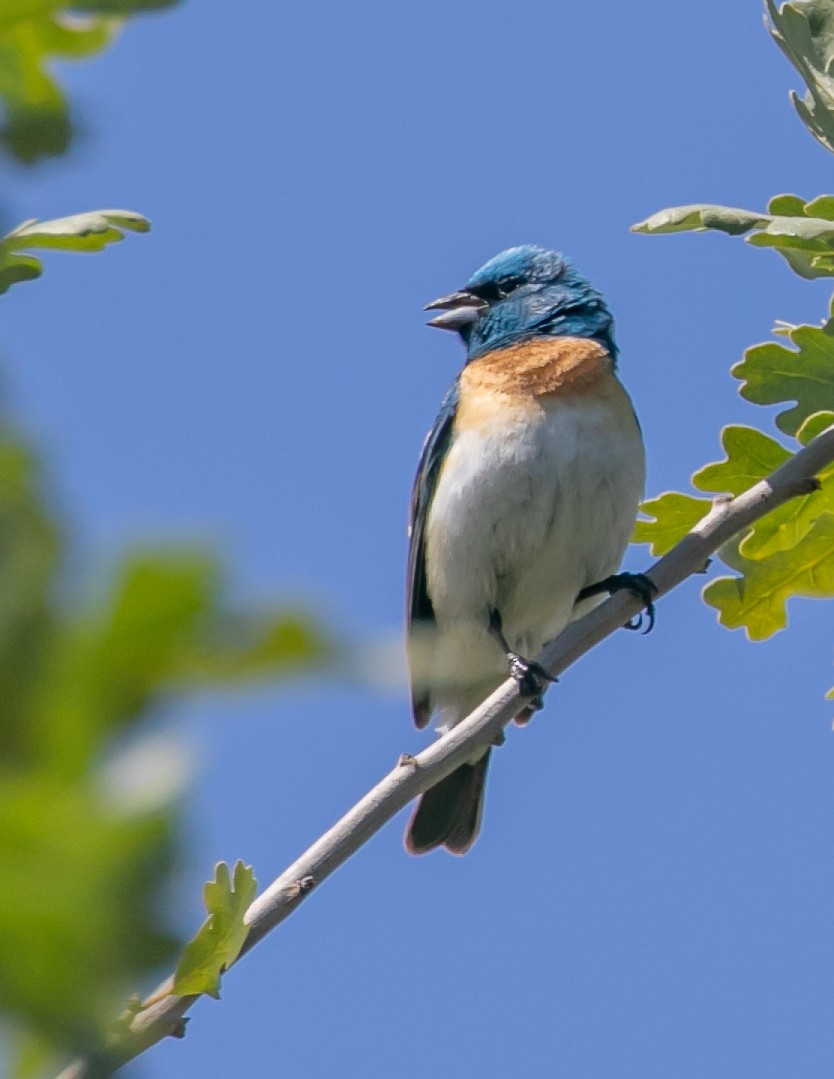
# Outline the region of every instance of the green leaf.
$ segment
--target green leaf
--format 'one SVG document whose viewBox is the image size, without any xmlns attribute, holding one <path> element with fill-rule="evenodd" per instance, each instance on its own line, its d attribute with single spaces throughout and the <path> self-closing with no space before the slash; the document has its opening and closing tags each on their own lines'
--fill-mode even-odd
<svg viewBox="0 0 834 1079">
<path fill-rule="evenodd" d="M 796 436 L 799 442 L 803 445 L 807 445 L 820 434 L 827 430 L 830 426 L 834 425 L 834 412 L 830 411 L 820 411 L 809 416 L 803 423 L 797 432 Z"/>
<path fill-rule="evenodd" d="M 773 439 L 752 427 L 730 426 L 722 431 L 722 442 L 728 458 L 723 462 L 706 466 L 693 476 L 693 485 L 702 490 L 718 493 L 724 492 L 737 496 L 768 476 L 793 455 Z M 748 559 L 760 560 L 795 546 L 809 533 L 820 516 L 826 512 L 834 512 L 834 465 L 820 473 L 821 490 L 806 496 L 790 500 L 754 523 L 738 544 L 739 554 Z M 800 440 L 804 444 L 831 424 L 834 414 L 820 413 L 809 418 L 803 429 Z"/>
<path fill-rule="evenodd" d="M 693 475 L 692 483 L 698 490 L 737 496 L 768 475 L 790 458 L 791 454 L 772 438 L 751 427 L 733 425 L 724 428 L 722 432 L 722 443 L 728 458 L 724 462 L 707 465 Z"/>
<path fill-rule="evenodd" d="M 813 135 L 829 150 L 834 152 L 834 81 L 831 74 L 834 63 L 834 8 L 829 0 L 805 0 L 801 3 L 785 3 L 778 9 L 775 0 L 767 0 L 767 7 L 771 22 L 769 28 L 774 39 L 804 80 L 808 89 L 802 99 L 793 91 L 791 97 L 800 117 Z"/>
<path fill-rule="evenodd" d="M 811 279 L 824 276 L 834 276 L 834 196 L 819 196 L 807 204 L 796 195 L 779 195 L 770 200 L 767 214 L 707 204 L 683 206 L 661 211 L 631 228 L 634 232 L 650 234 L 690 231 L 718 230 L 735 235 L 750 232 L 746 239 L 752 246 L 772 248 L 784 257 L 793 270 L 801 276 Z"/>
<path fill-rule="evenodd" d="M 778 414 L 776 421 L 779 430 L 793 436 L 809 416 L 821 411 L 834 411 L 834 338 L 828 328 L 803 325 L 790 329 L 786 334 L 794 348 L 771 342 L 753 346 L 745 352 L 743 360 L 732 368 L 732 374 L 743 382 L 740 391 L 745 399 L 758 404 L 773 404 L 795 401 L 795 406 Z"/>
<path fill-rule="evenodd" d="M 41 248 L 64 251 L 92 253 L 100 251 L 109 244 L 124 239 L 124 231 L 147 232 L 150 228 L 150 222 L 140 214 L 122 210 L 103 210 L 89 212 L 43 222 L 32 220 L 23 223 L 0 240 L 0 295 L 13 284 L 40 276 L 43 267 L 39 259 L 26 255 L 20 255 L 20 251 Z"/>
<path fill-rule="evenodd" d="M 103 210 L 88 212 L 43 222 L 34 220 L 23 223 L 3 238 L 3 242 L 14 249 L 39 247 L 58 250 L 93 252 L 101 251 L 107 244 L 122 240 L 124 236 L 123 230 L 145 233 L 150 230 L 150 222 L 140 214 L 124 210 Z"/>
<path fill-rule="evenodd" d="M 758 231 L 748 238 L 748 242 L 755 246 L 793 249 L 822 254 L 830 254 L 834 248 L 834 223 L 823 218 L 772 216 L 762 231 Z"/>
<path fill-rule="evenodd" d="M 248 930 L 244 923 L 244 916 L 256 893 L 257 885 L 251 868 L 239 860 L 234 867 L 234 879 L 231 883 L 227 863 L 221 862 L 215 866 L 215 879 L 204 886 L 205 905 L 209 916 L 196 935 L 185 947 L 175 972 L 173 991 L 176 995 L 208 994 L 218 1000 L 220 995 L 220 976 L 236 959 L 245 941 Z"/>
<path fill-rule="evenodd" d="M 721 610 L 721 623 L 731 628 L 745 627 L 752 640 L 765 638 L 786 624 L 785 603 L 793 595 L 824 597 L 834 595 L 834 464 L 819 473 L 820 490 L 786 503 L 753 524 L 742 537 L 725 545 L 719 553 L 722 560 L 742 576 L 718 579 L 705 589 L 704 599 Z M 700 490 L 737 496 L 765 478 L 791 458 L 792 454 L 775 440 L 754 428 L 730 425 L 721 434 L 727 459 L 704 467 L 693 476 L 693 485 Z M 654 515 L 654 522 L 638 522 L 634 540 L 652 543 L 653 554 L 662 555 L 684 536 L 708 508 L 710 503 L 681 494 L 669 493 L 643 506 L 643 511 Z M 834 422 L 834 411 L 822 411 L 808 416 L 796 436 L 805 445 Z"/>
<path fill-rule="evenodd" d="M 805 202 L 801 197 L 791 194 L 783 194 L 772 197 L 769 202 L 767 207 L 769 215 L 794 216 L 804 216 Z"/>
<path fill-rule="evenodd" d="M 35 279 L 42 274 L 42 265 L 39 259 L 30 256 L 10 254 L 5 256 L 0 255 L 3 260 L 0 264 L 0 294 L 8 289 L 11 285 Z"/>
<path fill-rule="evenodd" d="M 747 559 L 761 561 L 779 552 L 791 550 L 808 534 L 822 515 L 834 511 L 834 469 L 828 468 L 821 478 L 824 482 L 821 490 L 810 495 L 794 499 L 773 511 L 756 523 L 738 545 L 739 553 Z"/>
<path fill-rule="evenodd" d="M 652 520 L 638 520 L 631 542 L 651 544 L 652 555 L 660 556 L 672 549 L 709 511 L 711 502 L 675 492 L 668 492 L 655 499 L 644 502 L 641 507 L 641 512 L 655 519 Z"/>
<path fill-rule="evenodd" d="M 768 215 L 713 204 L 694 204 L 686 206 L 676 207 L 657 212 L 644 221 L 631 227 L 631 231 L 638 233 L 661 234 L 685 231 L 703 231 L 709 229 L 717 229 L 734 235 L 743 233 L 759 225 L 766 225 L 770 219 Z"/>
<path fill-rule="evenodd" d="M 825 219 L 830 221 L 834 221 L 834 196 L 827 195 L 820 196 L 805 205 L 805 212 L 807 216 Z"/>
<path fill-rule="evenodd" d="M 705 466 L 691 478 L 696 489 L 713 494 L 739 495 L 769 475 L 793 455 L 773 439 L 756 429 L 744 426 L 727 426 L 722 433 L 722 442 L 726 455 L 725 461 Z M 786 503 L 754 524 L 741 540 L 740 551 L 747 559 L 761 559 L 794 546 L 809 532 L 821 514 L 827 511 L 834 512 L 834 465 L 821 474 L 821 491 Z M 709 509 L 711 502 L 676 493 L 667 493 L 659 498 L 645 503 L 641 511 L 655 517 L 653 521 L 638 521 L 632 541 L 651 543 L 653 555 L 663 555 L 684 537 Z M 802 436 L 809 440 L 829 425 L 829 412 L 810 417 Z"/>
<path fill-rule="evenodd" d="M 772 248 L 785 259 L 791 269 L 798 275 L 806 279 L 811 280 L 828 276 L 834 276 L 834 260 L 832 256 L 809 252 L 798 248 L 783 245 Z"/>
<path fill-rule="evenodd" d="M 828 598 L 834 595 L 834 515 L 824 512 L 801 541 L 789 550 L 776 552 L 766 559 L 756 561 L 747 559 L 731 546 L 721 550 L 721 557 L 731 568 L 740 572 L 740 577 L 722 577 L 710 583 L 703 591 L 705 601 L 719 610 L 721 623 L 729 628 L 744 628 L 750 640 L 763 640 L 787 625 L 786 602 L 793 596 Z"/>
</svg>

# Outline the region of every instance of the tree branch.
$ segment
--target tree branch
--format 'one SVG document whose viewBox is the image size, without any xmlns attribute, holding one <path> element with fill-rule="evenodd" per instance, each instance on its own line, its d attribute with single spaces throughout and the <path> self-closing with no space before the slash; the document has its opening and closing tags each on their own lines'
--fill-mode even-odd
<svg viewBox="0 0 834 1079">
<path fill-rule="evenodd" d="M 402 808 L 471 757 L 473 750 L 490 745 L 527 702 L 510 677 L 467 718 L 417 756 L 404 755 L 392 771 L 258 896 L 247 911 L 248 934 L 241 957 L 297 908 L 308 893 L 351 856 Z M 646 571 L 662 596 L 695 573 L 703 572 L 711 556 L 727 540 L 785 502 L 815 490 L 815 474 L 834 461 L 834 430 L 831 426 L 767 478 L 734 499 L 717 499 L 709 513 L 667 554 Z M 123 1016 L 121 1031 L 101 1054 L 72 1063 L 61 1074 L 59 1079 L 86 1079 L 106 1076 L 166 1036 L 183 1036 L 185 1015 L 198 997 L 172 995 L 172 978 L 167 979 L 137 1008 Z M 623 590 L 568 627 L 536 659 L 554 678 L 641 610 L 641 600 Z"/>
</svg>

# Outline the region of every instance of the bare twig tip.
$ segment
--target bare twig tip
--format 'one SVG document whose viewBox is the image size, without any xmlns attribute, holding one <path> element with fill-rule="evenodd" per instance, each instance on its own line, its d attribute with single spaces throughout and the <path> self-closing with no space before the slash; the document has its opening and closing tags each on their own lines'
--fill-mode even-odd
<svg viewBox="0 0 834 1079">
<path fill-rule="evenodd" d="M 415 757 L 411 754 L 404 752 L 399 756 L 397 763 L 397 767 L 410 767 L 414 768 L 417 767 L 418 763 Z"/>
</svg>

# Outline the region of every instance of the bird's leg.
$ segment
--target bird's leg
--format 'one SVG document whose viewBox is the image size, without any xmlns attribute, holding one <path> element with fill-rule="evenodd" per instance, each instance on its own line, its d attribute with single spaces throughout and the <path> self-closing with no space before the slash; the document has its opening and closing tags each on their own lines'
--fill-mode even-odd
<svg viewBox="0 0 834 1079">
<path fill-rule="evenodd" d="M 532 697 L 527 708 L 538 710 L 543 707 L 542 697 L 548 683 L 557 682 L 556 678 L 550 675 L 541 665 L 522 656 L 510 647 L 503 632 L 501 615 L 497 609 L 490 609 L 488 631 L 500 646 L 506 657 L 511 675 L 518 685 L 521 695 Z"/>
<path fill-rule="evenodd" d="M 644 633 L 650 632 L 655 625 L 655 614 L 654 597 L 659 590 L 646 574 L 623 572 L 608 577 L 597 583 L 587 586 L 580 591 L 577 597 L 577 602 L 604 593 L 612 594 L 625 589 L 630 591 L 643 602 L 647 618 L 647 625 Z M 643 616 L 642 611 L 636 618 L 626 623 L 625 628 L 638 631 L 643 625 Z"/>
</svg>

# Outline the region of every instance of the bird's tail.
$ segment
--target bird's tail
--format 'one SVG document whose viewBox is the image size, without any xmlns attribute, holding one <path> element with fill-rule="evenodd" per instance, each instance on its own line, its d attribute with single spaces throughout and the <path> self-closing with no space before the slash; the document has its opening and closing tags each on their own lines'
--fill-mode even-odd
<svg viewBox="0 0 834 1079">
<path fill-rule="evenodd" d="M 479 832 L 482 818 L 484 787 L 490 754 L 489 750 L 474 764 L 464 764 L 423 794 L 406 830 L 405 847 L 410 854 L 421 854 L 443 845 L 450 853 L 462 855 L 472 846 Z"/>
</svg>

